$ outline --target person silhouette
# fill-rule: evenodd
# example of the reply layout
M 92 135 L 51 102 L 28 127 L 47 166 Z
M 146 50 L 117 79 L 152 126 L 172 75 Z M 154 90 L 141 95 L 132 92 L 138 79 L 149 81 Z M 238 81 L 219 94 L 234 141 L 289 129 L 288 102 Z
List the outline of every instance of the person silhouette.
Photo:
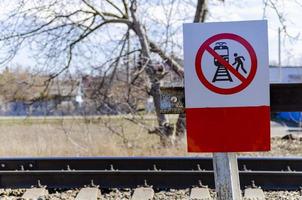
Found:
M 234 53 L 235 61 L 232 65 L 235 66 L 233 65 L 237 64 L 236 69 L 238 72 L 240 68 L 241 68 L 246 75 L 247 72 L 243 66 L 243 61 L 245 61 L 245 58 L 242 56 L 238 56 L 238 54 L 236 53 Z

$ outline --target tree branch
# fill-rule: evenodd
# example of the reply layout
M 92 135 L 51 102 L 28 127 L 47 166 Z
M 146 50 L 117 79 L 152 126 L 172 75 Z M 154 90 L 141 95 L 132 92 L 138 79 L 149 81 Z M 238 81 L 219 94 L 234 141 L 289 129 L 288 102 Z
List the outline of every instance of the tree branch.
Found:
M 125 15 L 119 7 L 114 4 L 111 0 L 104 0 L 107 2 L 113 7 L 124 17 Z
M 184 77 L 184 73 L 183 68 L 177 61 L 170 56 L 169 56 L 159 47 L 153 42 L 151 41 L 149 41 L 149 44 L 151 48 L 151 51 L 158 54 L 172 69 L 178 76 L 182 78 Z

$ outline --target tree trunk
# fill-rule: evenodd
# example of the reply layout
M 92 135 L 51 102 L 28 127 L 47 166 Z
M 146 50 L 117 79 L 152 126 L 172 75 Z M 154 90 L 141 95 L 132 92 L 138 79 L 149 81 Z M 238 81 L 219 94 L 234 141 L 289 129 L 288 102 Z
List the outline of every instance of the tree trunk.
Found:
M 194 20 L 193 22 L 197 23 L 200 22 L 204 22 L 206 18 L 206 16 L 208 12 L 208 0 L 198 0 L 196 8 Z M 176 136 L 178 136 L 182 137 L 185 135 L 186 127 L 185 115 L 184 113 L 179 115 L 176 125 Z
M 203 22 L 205 21 L 207 13 L 208 13 L 208 0 L 198 0 L 197 4 L 196 9 L 194 20 L 194 23 Z
M 130 28 L 135 32 L 139 39 L 140 44 L 142 49 L 141 56 L 142 54 L 142 60 L 141 64 L 146 66 L 145 70 L 147 75 L 150 81 L 151 87 L 150 93 L 154 100 L 154 104 L 158 122 L 159 126 L 157 133 L 165 140 L 173 134 L 174 129 L 168 121 L 165 116 L 165 115 L 160 113 L 160 82 L 155 70 L 152 65 L 150 53 L 152 47 L 152 51 L 157 53 L 164 59 L 168 61 L 167 64 L 169 64 L 176 73 L 183 79 L 183 71 L 178 63 L 170 57 L 166 55 L 163 51 L 152 42 L 148 40 L 145 31 L 140 23 L 137 19 L 135 14 L 136 10 L 136 1 L 134 0 L 131 5 L 130 10 L 132 16 L 133 22 L 132 26 Z M 208 0 L 198 0 L 195 13 L 194 22 L 202 22 L 206 19 L 208 4 Z M 186 128 L 185 119 L 185 114 L 180 114 L 176 124 L 176 136 L 184 137 L 185 133 L 185 126 Z
M 142 49 L 141 54 L 142 55 L 141 62 L 143 66 L 146 65 L 145 70 L 146 73 L 149 79 L 151 86 L 150 94 L 153 97 L 155 110 L 156 112 L 159 128 L 157 132 L 161 137 L 163 143 L 167 142 L 166 141 L 173 132 L 173 128 L 172 127 L 168 121 L 165 115 L 160 113 L 160 82 L 158 76 L 157 78 L 157 73 L 152 64 L 151 60 L 150 49 L 146 34 L 142 26 L 138 20 L 136 19 L 135 12 L 136 11 L 135 4 L 135 0 L 133 4 L 130 8 L 133 20 L 132 30 L 135 32 L 139 39 L 140 44 Z

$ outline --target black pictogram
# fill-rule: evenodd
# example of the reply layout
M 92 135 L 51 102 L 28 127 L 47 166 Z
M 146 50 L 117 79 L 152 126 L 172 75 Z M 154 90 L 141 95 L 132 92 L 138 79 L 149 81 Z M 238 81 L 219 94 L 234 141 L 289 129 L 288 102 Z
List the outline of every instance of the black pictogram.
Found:
M 247 73 L 247 72 L 244 67 L 243 62 L 244 60 L 245 62 L 245 58 L 242 56 L 238 56 L 238 54 L 236 53 L 234 53 L 235 61 L 232 65 L 235 66 L 233 65 L 237 64 L 236 69 L 239 73 L 239 71 L 240 67 L 245 74 Z
M 212 82 L 221 81 L 228 81 L 233 82 L 232 78 L 229 72 L 223 64 L 221 64 L 214 56 L 214 63 L 217 68 L 213 79 Z M 225 42 L 216 42 L 214 47 L 214 51 L 220 56 L 227 62 L 229 61 L 229 49 Z

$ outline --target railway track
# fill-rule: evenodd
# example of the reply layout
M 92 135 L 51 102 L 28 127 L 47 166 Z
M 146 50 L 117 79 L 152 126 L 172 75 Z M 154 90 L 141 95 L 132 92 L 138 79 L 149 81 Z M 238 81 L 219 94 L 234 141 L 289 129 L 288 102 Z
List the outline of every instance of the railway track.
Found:
M 85 157 L 78 158 L 66 157 L 60 158 L 0 158 L 0 188 L 32 188 L 30 187 L 52 189 L 82 188 L 85 186 L 97 187 L 102 189 L 117 188 L 131 188 L 133 189 L 141 187 L 148 188 L 152 185 L 152 188 L 161 190 L 172 189 L 181 189 L 197 187 L 205 185 L 212 189 L 215 187 L 212 160 L 210 157 Z M 296 157 L 238 157 L 238 163 L 241 187 L 243 189 L 248 186 L 254 187 L 258 186 L 265 190 L 300 190 L 302 185 L 302 158 Z
M 178 189 L 192 187 L 200 182 L 214 189 L 214 184 L 212 160 L 210 157 L 88 157 L 74 158 L 70 157 L 66 158 L 0 158 L 0 188 L 27 188 L 39 184 L 45 185 L 49 188 L 68 188 L 79 187 L 90 184 L 91 180 L 102 188 L 134 188 L 140 185 L 151 185 L 156 188 L 174 188 Z M 249 186 L 253 180 L 256 185 L 268 190 L 298 190 L 302 185 L 302 158 L 296 157 L 238 157 L 238 164 L 240 175 L 241 187 Z

